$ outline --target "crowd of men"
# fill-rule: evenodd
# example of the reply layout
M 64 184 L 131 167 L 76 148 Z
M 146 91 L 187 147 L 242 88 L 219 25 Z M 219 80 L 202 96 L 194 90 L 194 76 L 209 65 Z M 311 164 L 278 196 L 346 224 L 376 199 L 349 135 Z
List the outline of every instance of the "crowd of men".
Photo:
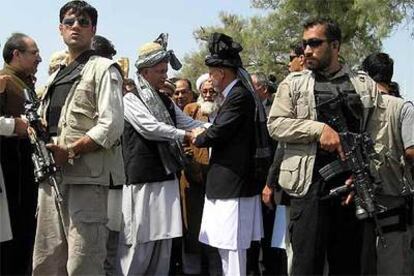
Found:
M 291 47 L 288 76 L 277 86 L 275 77 L 261 72 L 247 72 L 240 57 L 242 45 L 223 33 L 212 33 L 209 39 L 209 55 L 205 58 L 206 72 L 198 78 L 194 89 L 189 79 L 167 78 L 168 66 L 178 71 L 182 64 L 168 47 L 168 35 L 162 34 L 154 41 L 140 46 L 135 64 L 135 78 L 128 79 L 128 65 L 112 60 L 117 51 L 109 40 L 96 34 L 98 11 L 87 2 L 74 0 L 61 7 L 59 29 L 67 50 L 54 54 L 49 69 L 50 78 L 41 90 L 35 79 L 38 64 L 42 61 L 36 42 L 26 34 L 14 33 L 3 45 L 4 68 L 0 72 L 0 122 L 1 148 L 0 239 L 1 275 L 312 275 L 333 274 L 356 275 L 414 275 L 414 210 L 413 206 L 414 108 L 412 103 L 401 98 L 398 85 L 392 81 L 393 61 L 386 53 L 373 53 L 364 60 L 359 71 L 353 71 L 339 59 L 342 37 L 340 27 L 330 19 L 309 20 L 304 26 L 302 42 Z M 57 167 L 58 191 L 47 181 L 35 183 L 32 141 L 27 137 L 34 131 L 25 117 L 24 89 L 34 90 L 36 83 L 40 104 L 38 113 L 48 134 L 48 150 L 52 153 Z

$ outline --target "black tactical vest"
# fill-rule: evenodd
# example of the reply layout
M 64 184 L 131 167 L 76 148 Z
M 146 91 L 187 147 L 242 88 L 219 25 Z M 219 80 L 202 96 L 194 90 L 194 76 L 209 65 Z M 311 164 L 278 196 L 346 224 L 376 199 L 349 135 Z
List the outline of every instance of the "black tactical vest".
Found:
M 328 80 L 321 76 L 316 75 L 314 90 L 317 113 L 317 120 L 327 124 L 338 132 L 344 131 L 359 132 L 361 131 L 363 105 L 350 80 L 349 76 L 345 75 L 339 77 L 332 80 Z M 328 152 L 322 149 L 318 144 L 313 176 L 313 182 L 320 180 L 321 178 L 318 171 L 326 165 L 338 159 L 338 154 L 335 152 Z M 332 118 L 338 114 L 342 114 L 345 121 L 345 125 L 343 129 L 339 129 L 331 123 Z M 339 178 L 334 178 L 328 187 L 343 185 L 344 178 L 340 176 Z

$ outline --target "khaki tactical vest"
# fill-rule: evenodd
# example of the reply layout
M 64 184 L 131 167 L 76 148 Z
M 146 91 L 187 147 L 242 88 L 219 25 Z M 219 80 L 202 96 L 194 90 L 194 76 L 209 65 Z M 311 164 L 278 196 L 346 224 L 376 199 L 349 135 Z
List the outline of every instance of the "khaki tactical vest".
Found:
M 279 185 L 290 195 L 296 197 L 303 197 L 308 191 L 311 184 L 317 148 L 317 138 L 315 137 L 312 141 L 304 138 L 298 137 L 301 142 L 292 143 L 288 141 L 281 141 L 279 144 L 280 150 L 284 151 L 279 174 Z M 290 98 L 293 109 L 290 113 L 293 119 L 308 120 L 317 121 L 317 116 L 315 98 L 314 93 L 315 77 L 311 71 L 306 70 L 301 72 L 295 72 L 288 75 L 281 85 L 288 83 L 290 94 Z M 368 122 L 368 115 L 371 109 L 375 106 L 376 92 L 374 83 L 365 72 L 361 72 L 355 73 L 344 67 L 347 72 L 356 91 L 360 96 L 364 107 L 364 111 L 361 129 L 365 129 Z M 322 123 L 318 123 L 316 126 L 320 129 Z M 273 130 L 269 128 L 269 134 Z M 272 109 L 270 114 L 272 117 Z M 308 128 L 312 128 L 311 124 Z M 314 130 L 306 130 L 311 132 Z M 276 96 L 275 101 L 278 100 Z
M 400 116 L 402 108 L 405 102 L 403 99 L 388 95 L 378 95 L 377 106 L 371 117 L 371 122 L 368 127 L 367 131 L 371 136 L 375 144 L 375 151 L 379 154 L 374 162 L 376 171 L 382 183 L 382 189 L 381 194 L 396 196 L 407 195 L 414 192 L 414 186 L 412 174 L 412 167 L 410 163 L 405 161 L 405 151 L 401 134 L 401 123 Z
M 75 82 L 69 92 L 62 108 L 58 126 L 58 135 L 56 143 L 59 145 L 67 145 L 77 140 L 82 137 L 93 127 L 97 124 L 98 117 L 97 108 L 97 94 L 102 77 L 109 67 L 115 64 L 113 61 L 93 55 L 85 65 L 80 74 L 81 78 Z M 102 148 L 96 151 L 81 155 L 80 158 L 74 159 L 74 165 L 69 164 L 63 165 L 63 183 L 72 184 L 84 184 L 109 185 L 109 172 L 112 177 L 114 185 L 121 185 L 125 183 L 125 179 L 122 154 L 122 150 L 120 140 L 108 149 Z M 47 97 L 49 86 L 58 72 L 55 72 L 49 79 L 42 101 L 41 114 L 46 122 L 46 112 L 51 98 Z

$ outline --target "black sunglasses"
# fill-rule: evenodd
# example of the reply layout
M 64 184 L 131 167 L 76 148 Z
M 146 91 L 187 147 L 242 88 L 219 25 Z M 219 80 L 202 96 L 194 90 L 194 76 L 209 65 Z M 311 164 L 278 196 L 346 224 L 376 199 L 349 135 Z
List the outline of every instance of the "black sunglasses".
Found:
M 302 42 L 303 49 L 304 49 L 308 46 L 312 48 L 314 48 L 319 47 L 323 42 L 327 42 L 330 40 L 326 39 L 310 38 L 312 39 L 304 40 Z
M 291 63 L 295 58 L 299 57 L 296 55 L 291 55 L 290 54 L 289 59 Z
M 91 23 L 90 20 L 84 17 L 78 17 L 80 18 L 73 17 L 71 18 L 66 18 L 62 20 L 62 24 L 63 24 L 67 26 L 72 27 L 75 23 L 77 21 L 79 25 L 79 26 L 84 27 L 89 27 Z

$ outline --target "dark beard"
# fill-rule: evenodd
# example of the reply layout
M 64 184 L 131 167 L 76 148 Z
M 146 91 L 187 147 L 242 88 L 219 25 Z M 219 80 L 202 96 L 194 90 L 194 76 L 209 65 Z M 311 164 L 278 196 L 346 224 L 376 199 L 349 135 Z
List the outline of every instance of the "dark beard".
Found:
M 313 71 L 314 72 L 318 72 L 322 74 L 324 74 L 324 70 L 325 72 L 328 68 L 331 62 L 332 57 L 332 53 L 329 51 L 327 51 L 321 58 L 320 60 L 313 59 L 309 59 L 314 62 L 313 63 L 312 62 L 310 66 L 305 57 L 306 66 L 308 69 Z

